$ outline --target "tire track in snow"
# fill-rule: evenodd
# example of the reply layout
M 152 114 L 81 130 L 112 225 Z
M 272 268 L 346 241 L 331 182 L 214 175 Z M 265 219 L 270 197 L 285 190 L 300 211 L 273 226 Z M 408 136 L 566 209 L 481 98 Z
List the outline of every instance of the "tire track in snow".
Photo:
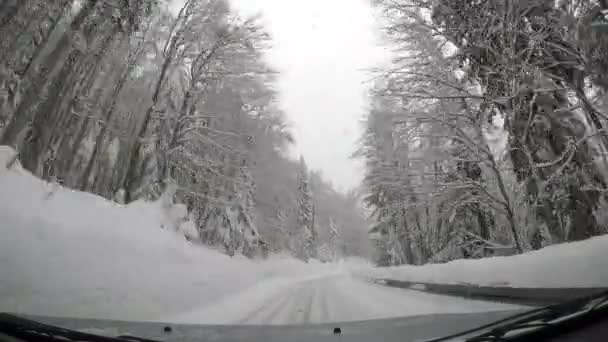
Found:
M 281 318 L 280 314 L 289 306 L 287 305 L 293 296 L 295 291 L 291 289 L 287 291 L 286 290 L 284 295 L 280 299 L 275 302 L 276 303 L 271 311 L 262 319 L 261 319 L 260 323 L 267 324 L 272 324 L 277 322 L 277 318 Z
M 290 310 L 287 316 L 287 321 L 295 324 L 299 323 L 298 317 L 301 310 L 300 308 L 302 303 L 302 297 L 304 297 L 304 293 L 305 289 L 301 284 L 295 292 L 295 296 L 291 297 L 287 304 L 285 308 Z
M 290 315 L 288 317 L 288 322 L 295 324 L 302 324 L 304 320 L 304 317 L 309 314 L 305 312 L 305 308 L 310 309 L 312 305 L 311 282 L 307 282 L 300 285 L 296 294 L 295 298 L 292 298 L 292 305 L 286 306 L 291 309 Z
M 320 305 L 321 307 L 321 322 L 328 322 L 330 319 L 330 311 L 329 307 L 328 292 L 330 292 L 326 289 L 325 291 L 321 291 L 320 301 L 321 301 Z M 331 286 L 331 282 L 329 285 Z
M 252 311 L 248 316 L 238 322 L 240 324 L 269 324 L 273 323 L 278 314 L 285 306 L 285 305 L 290 299 L 294 292 L 293 288 L 289 288 L 291 289 L 286 289 L 273 301 L 268 305 L 264 305 L 256 310 Z
M 274 322 L 278 312 L 286 306 L 295 291 L 293 285 L 280 291 L 272 301 L 269 301 L 252 311 L 245 317 L 237 322 L 239 324 L 271 324 Z
M 314 287 L 314 293 L 313 304 L 311 309 L 311 313 L 309 319 L 309 323 L 324 323 L 329 321 L 329 317 L 328 296 L 333 290 L 331 287 L 331 283 L 330 278 L 327 280 L 323 280 L 317 281 L 312 284 Z
M 401 289 L 393 288 L 371 283 L 348 276 L 330 276 L 311 280 L 277 283 L 273 281 L 261 284 L 248 291 L 218 302 L 211 307 L 205 307 L 180 316 L 177 320 L 200 324 L 259 324 L 270 325 L 324 323 L 375 319 L 437 313 L 482 312 L 521 308 L 489 302 L 474 301 Z
M 310 324 L 313 320 L 313 305 L 315 301 L 315 297 L 319 297 L 317 295 L 317 286 L 314 285 L 316 284 L 311 283 L 309 284 L 310 290 L 310 291 L 308 299 L 308 303 L 304 312 L 307 320 L 302 323 L 308 323 Z
M 343 283 L 345 277 L 337 277 L 330 280 L 327 280 L 328 284 L 325 295 L 326 302 L 325 307 L 328 313 L 328 321 L 343 321 L 356 320 L 360 314 L 368 312 L 369 308 L 362 304 L 361 296 L 354 296 L 349 293 L 347 284 Z
M 265 310 L 267 309 L 267 305 L 263 305 L 259 307 L 258 307 L 252 311 L 244 317 L 236 322 L 236 324 L 240 325 L 249 324 L 257 317 Z

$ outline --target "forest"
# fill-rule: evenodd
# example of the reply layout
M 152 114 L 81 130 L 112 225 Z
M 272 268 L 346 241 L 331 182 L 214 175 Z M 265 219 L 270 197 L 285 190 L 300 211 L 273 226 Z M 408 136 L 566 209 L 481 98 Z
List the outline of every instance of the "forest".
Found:
M 385 40 L 393 47 L 394 57 L 389 66 L 378 68 L 370 93 L 371 102 L 356 156 L 366 161 L 365 201 L 373 210 L 374 259 L 378 265 L 420 264 L 458 259 L 518 254 L 554 244 L 587 239 L 607 232 L 608 137 L 606 128 L 608 116 L 608 2 L 589 0 L 435 0 L 378 0 L 373 2 L 382 13 Z
M 378 11 L 383 43 L 391 49 L 392 61 L 369 72 L 373 75 L 361 137 L 352 157 L 364 161 L 365 172 L 361 186 L 346 192 L 337 190 L 319 172 L 310 168 L 304 158 L 289 155 L 295 142 L 287 115 L 280 105 L 276 82 L 280 75 L 263 57 L 273 44 L 259 17 L 245 17 L 231 7 L 229 0 L 183 0 L 178 8 L 168 0 L 0 0 L 0 144 L 14 148 L 22 167 L 49 183 L 92 193 L 123 205 L 139 201 L 161 201 L 172 220 L 164 229 L 176 230 L 192 243 L 214 247 L 230 255 L 241 254 L 253 258 L 285 252 L 303 260 L 335 261 L 346 256 L 372 257 L 377 266 L 426 263 L 524 253 L 554 244 L 586 239 L 608 232 L 608 0 L 369 0 Z
M 271 44 L 271 38 L 256 17 L 244 17 L 232 8 L 228 0 L 184 0 L 176 11 L 174 2 L 163 0 L 0 0 L 0 144 L 14 148 L 23 167 L 49 183 L 95 194 L 121 204 L 161 200 L 171 219 L 165 229 L 176 229 L 193 243 L 210 246 L 230 255 L 241 254 L 251 258 L 286 252 L 304 260 L 312 258 L 330 262 L 348 256 L 364 256 L 368 253 L 367 220 L 362 214 L 360 196 L 357 192 L 340 193 L 317 172 L 308 168 L 305 160 L 290 158 L 289 149 L 294 142 L 286 116 L 278 103 L 275 82 L 278 73 L 265 63 L 264 54 Z

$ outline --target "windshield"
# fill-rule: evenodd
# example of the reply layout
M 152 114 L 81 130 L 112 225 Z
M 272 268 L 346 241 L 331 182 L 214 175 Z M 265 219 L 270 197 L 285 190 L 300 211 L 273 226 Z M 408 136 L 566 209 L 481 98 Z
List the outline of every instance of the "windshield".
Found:
M 605 1 L 295 0 L 0 0 L 0 312 L 29 316 L 220 325 L 306 325 L 426 316 L 425 321 L 464 330 L 512 314 L 588 295 L 608 286 L 604 255 L 608 244 L 608 135 L 608 6 Z M 464 318 L 457 325 L 445 317 Z

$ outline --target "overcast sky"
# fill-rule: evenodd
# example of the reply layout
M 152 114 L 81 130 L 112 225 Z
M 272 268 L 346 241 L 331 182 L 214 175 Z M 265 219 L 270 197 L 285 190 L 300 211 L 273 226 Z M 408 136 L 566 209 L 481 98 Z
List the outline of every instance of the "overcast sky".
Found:
M 273 48 L 268 54 L 269 63 L 281 72 L 278 87 L 281 105 L 289 117 L 296 142 L 293 152 L 294 157 L 302 153 L 311 168 L 321 170 L 325 178 L 332 181 L 338 188 L 344 189 L 359 185 L 363 172 L 361 163 L 350 159 L 361 131 L 361 119 L 367 106 L 365 81 L 369 80 L 368 68 L 376 66 L 386 54 L 379 44 L 379 32 L 374 13 L 370 5 L 371 0 L 231 0 L 233 6 L 247 15 L 260 13 L 266 28 L 273 38 Z

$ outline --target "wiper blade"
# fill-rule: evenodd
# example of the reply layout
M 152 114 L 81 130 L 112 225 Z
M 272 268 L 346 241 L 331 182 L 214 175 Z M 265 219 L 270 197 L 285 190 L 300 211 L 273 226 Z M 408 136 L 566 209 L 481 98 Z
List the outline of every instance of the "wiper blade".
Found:
M 603 293 L 592 297 L 587 297 L 548 307 L 541 311 L 533 314 L 527 317 L 521 317 L 513 322 L 497 327 L 484 334 L 467 339 L 466 342 L 499 341 L 516 341 L 524 338 L 528 339 L 533 334 L 541 334 L 550 332 L 556 334 L 569 329 L 579 327 L 589 320 L 604 315 L 608 310 L 608 292 Z M 599 312 L 601 308 L 605 312 Z
M 425 342 L 436 342 L 449 341 L 458 338 L 463 339 L 467 342 L 506 341 L 514 341 L 523 336 L 528 336 L 533 333 L 537 333 L 542 330 L 550 329 L 565 326 L 574 321 L 578 322 L 589 319 L 592 316 L 608 313 L 608 290 L 595 295 L 589 296 L 550 306 L 529 311 L 519 314 L 466 331 L 456 334 L 440 338 L 427 341 Z M 475 334 L 483 331 L 483 333 L 476 335 Z
M 115 338 L 118 339 L 122 342 L 122 341 L 131 342 L 159 342 L 159 341 L 141 338 L 128 335 L 122 335 Z
M 95 335 L 71 330 L 53 326 L 15 316 L 10 314 L 0 313 L 0 333 L 24 341 L 57 342 L 75 341 L 82 342 L 160 342 L 153 340 L 145 339 L 126 335 L 115 337 L 108 337 Z

